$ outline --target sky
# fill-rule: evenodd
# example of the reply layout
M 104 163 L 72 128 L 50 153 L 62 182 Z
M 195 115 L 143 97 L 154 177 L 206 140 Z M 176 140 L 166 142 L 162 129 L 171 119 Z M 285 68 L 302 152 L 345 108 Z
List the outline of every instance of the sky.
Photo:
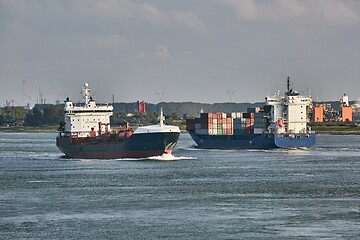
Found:
M 289 75 L 296 90 L 310 92 L 315 101 L 339 100 L 345 92 L 351 101 L 360 99 L 360 1 L 356 0 L 168 0 L 13 0 L 0 0 L 0 101 L 0 106 L 4 106 L 6 101 L 10 101 L 15 105 L 36 104 L 42 95 L 48 104 L 69 97 L 75 101 L 81 100 L 81 88 L 85 82 L 89 83 L 95 99 L 99 102 L 124 102 L 144 101 L 152 103 L 165 102 L 199 102 L 203 103 L 234 102 L 262 102 L 265 96 L 286 88 L 286 79 Z

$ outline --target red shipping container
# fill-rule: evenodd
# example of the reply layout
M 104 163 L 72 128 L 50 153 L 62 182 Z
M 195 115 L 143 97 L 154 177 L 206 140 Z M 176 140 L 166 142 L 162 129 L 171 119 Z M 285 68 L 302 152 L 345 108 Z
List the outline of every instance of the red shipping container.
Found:
M 245 127 L 247 128 L 251 126 L 252 124 L 253 126 L 253 121 L 249 118 L 247 118 L 246 121 Z

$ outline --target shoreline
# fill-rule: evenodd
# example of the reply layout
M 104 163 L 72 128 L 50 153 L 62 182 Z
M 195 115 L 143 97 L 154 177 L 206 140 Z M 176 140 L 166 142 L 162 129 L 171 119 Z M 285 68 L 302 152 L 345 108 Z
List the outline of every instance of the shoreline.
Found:
M 52 132 L 56 133 L 57 131 L 57 126 L 52 126 L 36 127 L 20 126 L 10 127 L 6 127 L 2 126 L 1 128 L 0 126 L 0 132 L 9 133 L 39 133 Z

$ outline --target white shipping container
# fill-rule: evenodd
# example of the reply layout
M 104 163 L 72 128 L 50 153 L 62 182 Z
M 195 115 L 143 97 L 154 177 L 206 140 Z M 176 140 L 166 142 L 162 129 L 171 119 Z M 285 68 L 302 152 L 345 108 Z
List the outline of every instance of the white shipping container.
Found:
M 212 129 L 213 135 L 218 135 L 218 131 L 217 128 L 214 128 Z
M 264 131 L 263 128 L 254 128 L 254 134 L 263 134 Z
M 231 114 L 231 118 L 236 119 L 242 118 L 242 112 L 232 112 Z
M 233 112 L 232 111 L 231 116 L 233 119 L 242 118 L 243 113 L 241 112 Z

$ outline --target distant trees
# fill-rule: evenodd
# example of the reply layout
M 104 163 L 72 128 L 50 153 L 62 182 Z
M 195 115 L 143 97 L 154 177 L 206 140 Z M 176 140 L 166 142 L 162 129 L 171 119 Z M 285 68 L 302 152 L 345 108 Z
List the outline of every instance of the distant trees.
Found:
M 33 109 L 26 114 L 25 123 L 26 126 L 40 126 L 44 124 L 43 115 L 43 113 L 39 107 L 35 106 Z
M 26 116 L 27 110 L 23 107 L 3 107 L 5 108 L 0 108 L 0 125 L 4 125 L 19 126 L 24 124 L 25 114 Z
M 52 125 L 56 125 L 64 119 L 63 106 L 61 105 L 52 105 L 48 104 L 46 105 L 36 105 L 32 110 L 28 110 L 23 107 L 8 107 L 0 108 L 0 126 L 4 125 L 13 126 L 33 126 Z
M 64 119 L 63 106 L 61 105 L 54 105 L 46 104 L 48 105 L 44 105 L 41 109 L 41 107 L 37 105 L 30 111 L 26 114 L 25 121 L 24 121 L 26 126 L 32 126 L 53 125 L 57 125 L 57 124 Z
M 136 111 L 137 106 L 136 103 L 113 103 L 114 110 L 114 114 L 111 119 L 112 126 L 120 126 L 126 121 L 133 126 L 148 125 L 156 124 L 159 120 L 160 107 L 162 108 L 166 117 L 165 122 L 166 124 L 177 125 L 185 124 L 184 118 L 185 119 L 192 116 L 199 116 L 202 109 L 206 112 L 227 112 L 246 111 L 247 107 L 251 107 L 260 106 L 260 103 L 251 104 L 249 103 L 220 103 L 208 104 L 188 102 L 179 103 L 175 102 L 170 102 L 168 103 L 162 102 L 158 104 L 147 103 L 146 106 L 147 113 L 140 113 Z M 37 104 L 33 109 L 28 110 L 23 107 L 8 107 L 0 108 L 0 125 L 19 126 L 31 126 L 56 125 L 64 119 L 63 105 L 41 104 Z

